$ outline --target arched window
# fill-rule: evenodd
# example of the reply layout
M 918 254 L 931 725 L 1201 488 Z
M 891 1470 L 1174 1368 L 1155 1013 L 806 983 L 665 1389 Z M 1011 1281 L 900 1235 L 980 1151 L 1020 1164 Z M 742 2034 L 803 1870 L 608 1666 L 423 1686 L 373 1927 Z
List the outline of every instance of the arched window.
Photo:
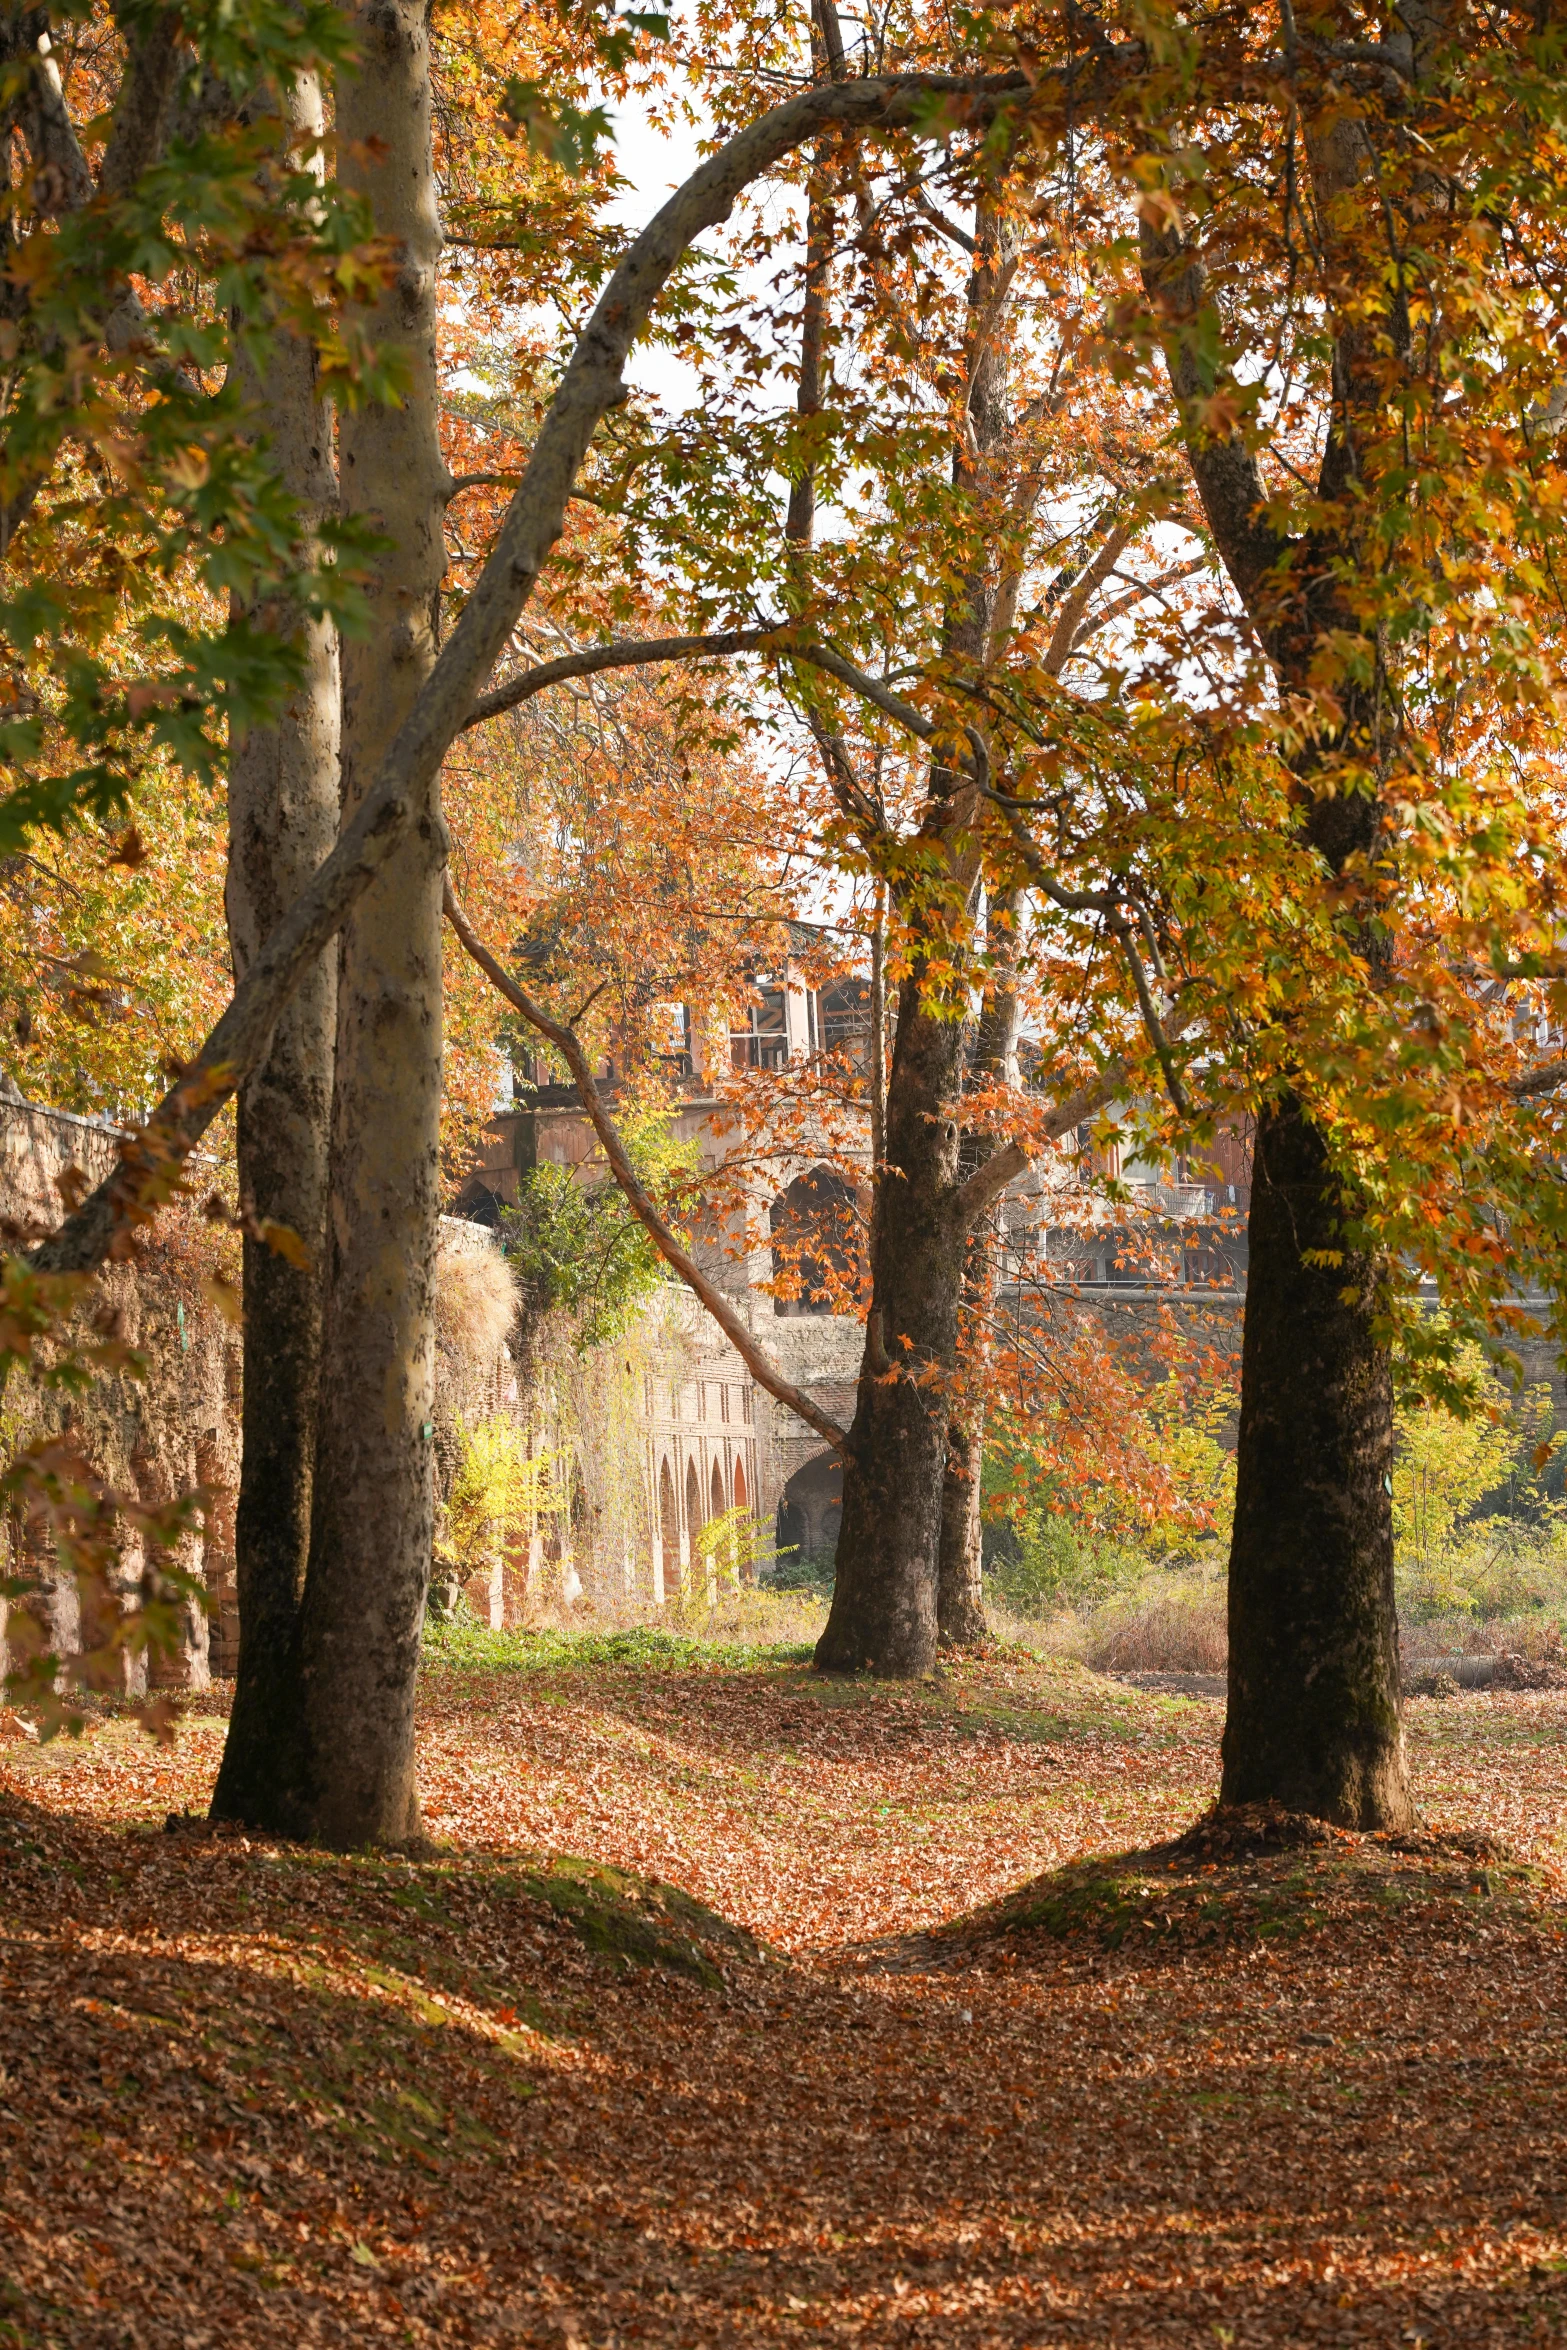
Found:
M 861 1247 L 853 1193 L 843 1179 L 827 1166 L 818 1166 L 802 1173 L 773 1201 L 769 1217 L 772 1245 L 772 1277 L 794 1294 L 775 1294 L 774 1314 L 788 1318 L 833 1313 L 844 1283 L 852 1276 Z
M 712 1468 L 711 1484 L 711 1502 L 710 1515 L 714 1518 L 724 1516 L 727 1506 L 725 1497 L 722 1467 L 716 1460 Z
M 734 1464 L 733 1484 L 735 1508 L 742 1509 L 748 1506 L 747 1488 L 743 1463 L 737 1458 Z
M 695 1539 L 705 1522 L 701 1493 L 701 1483 L 694 1457 L 688 1463 L 686 1482 L 686 1521 L 688 1533 L 694 1546 Z
M 660 1547 L 663 1576 L 663 1591 L 666 1598 L 677 1595 L 680 1587 L 678 1509 L 675 1485 L 667 1455 L 661 1464 L 659 1492 Z

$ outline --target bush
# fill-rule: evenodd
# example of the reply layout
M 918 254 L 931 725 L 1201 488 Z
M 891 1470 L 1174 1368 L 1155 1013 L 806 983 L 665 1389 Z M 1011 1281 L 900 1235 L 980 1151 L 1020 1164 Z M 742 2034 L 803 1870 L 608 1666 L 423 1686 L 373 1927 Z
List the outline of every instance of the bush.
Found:
M 1086 1530 L 1063 1513 L 1037 1508 L 1015 1525 L 995 1529 L 987 1542 L 988 1558 L 987 1588 L 1010 1612 L 1028 1619 L 1047 1618 L 1065 1611 L 1085 1614 L 1113 1591 L 1135 1582 L 1148 1571 L 1146 1562 L 1133 1552 Z
M 431 1592 L 431 1612 L 438 1617 L 450 1612 L 467 1577 L 488 1567 L 509 1543 L 527 1534 L 536 1515 L 555 1506 L 550 1482 L 556 1455 L 530 1453 L 527 1432 L 503 1412 L 461 1433 L 461 1457 L 435 1550 L 436 1567 Z
M 758 1580 L 765 1588 L 830 1596 L 835 1586 L 835 1550 L 814 1551 L 791 1547 L 770 1554 L 759 1569 Z

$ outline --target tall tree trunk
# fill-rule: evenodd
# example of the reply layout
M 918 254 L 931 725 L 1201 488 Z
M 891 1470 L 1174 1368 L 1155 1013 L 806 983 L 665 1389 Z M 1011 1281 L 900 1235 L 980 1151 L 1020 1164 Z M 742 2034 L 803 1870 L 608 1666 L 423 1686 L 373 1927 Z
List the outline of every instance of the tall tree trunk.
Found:
M 1413 1817 L 1402 1736 L 1391 1511 L 1391 1371 L 1380 1292 L 1385 1271 L 1344 1245 L 1353 1212 L 1322 1134 L 1287 1092 L 1259 1119 L 1243 1340 L 1236 1506 L 1230 1565 L 1229 1705 L 1223 1747 L 1225 1801 L 1277 1800 L 1359 1828 L 1404 1827 Z M 1188 460 L 1219 552 L 1285 690 L 1309 700 L 1318 653 L 1336 630 L 1359 635 L 1362 622 L 1342 582 L 1377 556 L 1362 540 L 1361 434 L 1381 431 L 1388 347 L 1410 361 L 1409 315 L 1401 299 L 1379 318 L 1380 284 L 1335 335 L 1331 426 L 1325 438 L 1312 528 L 1289 540 L 1276 530 L 1258 461 L 1239 435 L 1216 436 L 1201 419 L 1209 383 L 1191 327 L 1203 312 L 1217 327 L 1201 253 L 1180 235 L 1143 226 L 1144 280 L 1165 318 L 1171 383 L 1186 416 Z M 1365 966 L 1372 985 L 1385 967 L 1387 930 L 1376 921 L 1371 873 L 1383 815 L 1375 796 L 1321 782 L 1321 770 L 1346 757 L 1374 776 L 1382 764 L 1383 680 L 1340 685 L 1341 722 L 1334 740 L 1314 743 L 1297 762 L 1300 834 L 1335 876 L 1360 865 Z M 1330 90 L 1305 121 L 1305 144 L 1321 218 L 1346 220 L 1349 197 L 1377 205 L 1365 136 Z M 1346 248 L 1332 256 L 1354 279 L 1365 262 Z M 1311 1250 L 1346 1251 L 1339 1265 L 1309 1266 Z
M 938 1638 L 942 1647 L 976 1646 L 990 1637 L 983 1599 L 981 1502 L 985 1427 L 984 1370 L 989 1354 L 989 1323 L 996 1291 L 995 1237 L 986 1218 L 966 1236 L 959 1334 L 974 1373 L 949 1420 L 937 1560 Z M 991 900 L 986 930 L 994 975 L 980 1017 L 971 1066 L 976 1084 L 1016 1081 L 1018 1011 L 1014 925 L 1021 892 L 1000 892 Z M 988 1160 L 996 1145 L 988 1134 L 965 1133 L 960 1150 L 960 1173 L 966 1176 Z
M 962 1056 L 962 1024 L 938 1017 L 924 1001 L 919 921 L 911 945 L 912 970 L 902 985 L 883 1111 L 885 1164 L 877 1167 L 869 1246 L 871 1300 L 856 1410 L 844 1451 L 844 1496 L 832 1607 L 814 1656 L 818 1669 L 916 1676 L 933 1668 L 938 1638 L 937 1584 L 951 1387 L 957 1364 L 959 1305 L 967 1259 L 967 1233 L 958 1208 L 959 1132 L 954 1113 Z M 1003 242 L 982 205 L 971 277 L 963 404 L 952 460 L 953 485 L 981 502 L 1007 431 L 1007 345 L 995 289 Z M 954 896 L 966 906 L 977 903 L 978 859 L 971 831 L 974 804 L 962 777 L 937 759 L 931 769 L 923 836 L 945 862 Z M 944 652 L 957 663 L 983 664 L 995 587 L 986 550 L 952 591 L 943 627 Z M 954 940 L 944 933 L 929 943 L 943 959 L 954 955 Z
M 982 1396 L 976 1396 L 961 1414 L 949 1421 L 942 1489 L 937 1572 L 938 1641 L 943 1649 L 977 1646 L 989 1638 L 989 1625 L 984 1611 L 982 1527 L 981 1511 L 985 1408 Z M 970 1239 L 969 1248 L 983 1247 L 983 1240 Z
M 234 1700 L 212 1814 L 287 1833 L 303 1823 L 305 1772 L 298 1630 L 308 1551 L 315 1450 L 337 957 L 323 954 L 279 1017 L 265 1064 L 238 1096 L 238 1181 L 243 1207 L 294 1230 L 310 1254 L 305 1268 L 247 1236 L 243 1244 L 244 1352 L 241 1478 L 235 1526 L 240 1645 Z M 332 848 L 338 821 L 339 680 L 335 634 L 329 622 L 301 619 L 307 675 L 277 724 L 235 741 L 230 757 L 227 919 L 236 980 L 241 978 L 262 941 Z M 246 385 L 262 414 L 280 479 L 315 521 L 336 509 L 331 414 L 319 391 L 316 354 L 286 330 L 270 343 L 261 380 Z M 284 104 L 289 127 L 310 137 L 322 132 L 321 88 L 313 76 L 299 80 Z M 288 617 L 274 611 L 261 616 L 276 626 Z
M 1400 1718 L 1392 1539 L 1387 1497 L 1393 1452 L 1392 1388 L 1387 1350 L 1376 1329 L 1380 1285 L 1374 1261 L 1353 1251 L 1328 1264 L 1307 1261 L 1313 1253 L 1343 1250 L 1343 1209 L 1320 1135 L 1297 1105 L 1289 1101 L 1260 1118 L 1255 1144 L 1234 1528 L 1229 1587 L 1229 1706 L 1223 1742 L 1222 1802 L 1274 1801 L 1353 1827 L 1403 1827 L 1412 1819 Z
M 433 784 L 409 838 L 351 916 L 342 940 L 332 1121 L 330 1218 L 317 1470 L 303 1641 L 314 1833 L 337 1847 L 410 1839 L 419 1829 L 413 1746 L 414 1697 L 433 1532 L 433 1280 L 438 1211 L 438 1127 L 441 1077 L 441 902 L 446 839 Z M 343 509 L 367 518 L 390 541 L 371 582 L 372 635 L 342 647 L 344 815 L 357 805 L 434 663 L 446 477 L 437 434 L 435 307 L 439 233 L 432 163 L 428 29 L 424 0 L 369 0 L 355 12 L 358 64 L 338 85 L 337 122 L 343 179 L 367 197 L 376 230 L 401 245 L 402 267 L 375 312 L 374 334 L 403 355 L 412 377 L 399 407 L 367 407 L 342 420 L 339 444 Z
M 1242 1357 L 1235 1514 L 1230 1557 L 1228 1698 L 1221 1800 L 1231 1803 L 1273 1800 L 1349 1827 L 1398 1829 L 1414 1820 L 1403 1737 L 1391 1512 L 1392 1368 L 1386 1332 L 1386 1267 L 1345 1243 L 1356 1205 L 1331 1162 L 1324 1136 L 1295 1099 L 1287 1094 L 1261 1112 L 1255 1139 Z M 1374 846 L 1378 817 L 1374 801 L 1342 795 L 1315 800 L 1304 812 L 1302 829 L 1334 872 Z M 1378 969 L 1378 950 L 1368 941 L 1368 969 Z
M 922 1005 L 916 976 L 902 985 L 886 1104 L 885 1168 L 878 1173 L 870 1239 L 872 1301 L 854 1419 L 844 1452 L 844 1491 L 833 1602 L 814 1660 L 822 1670 L 916 1676 L 932 1669 L 937 1643 L 935 1568 L 947 1434 L 947 1392 L 955 1359 L 965 1239 L 954 1205 L 959 1133 L 952 1114 L 962 1036 L 959 1022 L 934 1018 Z

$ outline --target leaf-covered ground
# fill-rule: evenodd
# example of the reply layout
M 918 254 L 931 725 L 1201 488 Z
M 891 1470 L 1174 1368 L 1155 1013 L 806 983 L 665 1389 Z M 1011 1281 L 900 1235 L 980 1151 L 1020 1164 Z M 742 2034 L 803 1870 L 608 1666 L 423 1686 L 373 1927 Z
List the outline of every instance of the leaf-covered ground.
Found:
M 505 1644 L 429 1674 L 421 1746 L 432 1859 L 334 1858 L 165 1821 L 202 1808 L 222 1740 L 219 1718 L 192 1718 L 171 1755 L 107 1720 L 78 1745 L 0 1744 L 1 2344 L 188 2346 L 465 2342 L 559 2345 L 907 2345 L 1486 2344 L 1567 2340 L 1567 1946 L 1556 1861 L 1567 1781 L 1567 1697 L 1483 1695 L 1409 1709 L 1427 1838 L 1174 1844 L 1212 1797 L 1220 1708 L 1126 1689 L 1012 1652 L 907 1690 L 816 1683 L 798 1660 L 632 1639 Z

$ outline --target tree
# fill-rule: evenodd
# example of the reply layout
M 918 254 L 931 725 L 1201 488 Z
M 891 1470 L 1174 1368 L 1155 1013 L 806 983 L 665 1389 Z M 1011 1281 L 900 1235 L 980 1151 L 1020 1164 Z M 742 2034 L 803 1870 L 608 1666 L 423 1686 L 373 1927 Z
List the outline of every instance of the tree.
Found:
M 1342 908 L 1342 930 L 1373 1000 L 1393 996 L 1411 871 L 1397 842 L 1399 801 L 1440 799 L 1438 744 L 1419 739 L 1459 683 L 1449 665 L 1494 591 L 1460 584 L 1459 534 L 1505 544 L 1469 493 L 1467 431 L 1528 430 L 1529 397 L 1471 372 L 1485 346 L 1526 383 L 1544 355 L 1518 314 L 1509 351 L 1471 298 L 1469 227 L 1451 236 L 1438 221 L 1478 223 L 1544 128 L 1549 46 L 1524 36 L 1518 51 L 1469 9 L 1419 8 L 1365 49 L 1286 27 L 1278 98 L 1265 93 L 1258 59 L 1247 165 L 1221 165 L 1198 208 L 1183 212 L 1184 171 L 1150 167 L 1141 224 L 1143 277 L 1166 356 L 1182 436 L 1213 544 L 1267 656 L 1282 704 L 1302 713 L 1287 757 L 1300 836 Z M 1400 1723 L 1393 1571 L 1391 1297 L 1399 1277 L 1332 1120 L 1285 1035 L 1257 1119 L 1230 1596 L 1230 1687 L 1222 1800 L 1278 1800 L 1357 1826 L 1403 1826 L 1412 1816 Z M 1231 301 L 1233 280 L 1208 257 L 1258 203 L 1262 152 L 1300 159 L 1276 232 L 1301 279 Z M 1238 357 L 1268 331 L 1298 373 L 1278 416 L 1265 424 Z M 1314 480 L 1273 467 L 1311 408 L 1319 457 Z M 1555 536 L 1521 482 L 1501 529 Z M 1518 133 L 1499 138 L 1495 107 L 1503 87 L 1523 110 Z M 1499 206 L 1526 245 L 1524 186 L 1514 181 Z M 1444 566 L 1448 592 L 1431 600 L 1431 565 Z
M 422 859 L 420 820 L 447 744 L 465 719 L 560 530 L 565 504 L 594 425 L 613 400 L 626 353 L 664 277 L 708 219 L 721 218 L 747 180 L 831 119 L 896 126 L 947 94 L 981 110 L 1020 90 L 1016 78 L 985 87 L 912 76 L 877 86 L 809 93 L 738 136 L 665 209 L 614 274 L 547 417 L 495 548 L 455 630 L 385 753 L 374 781 L 344 825 L 336 846 L 264 945 L 198 1058 L 163 1102 L 127 1162 L 35 1256 L 40 1271 L 90 1265 L 107 1251 L 126 1213 L 146 1212 L 225 1100 L 261 1061 L 279 1011 L 353 906 L 412 842 L 411 861 Z M 411 1698 L 428 1554 L 417 1564 L 408 1545 L 412 1574 L 389 1574 L 376 1647 L 389 1675 L 364 1718 L 375 1732 L 367 1755 L 354 1755 L 331 1737 L 342 1717 L 323 1683 L 307 1700 L 309 1728 L 309 1825 L 339 1841 L 408 1834 L 411 1824 Z M 313 1607 L 315 1541 L 303 1605 L 302 1658 L 309 1688 L 313 1624 L 323 1658 L 361 1629 L 347 1618 L 343 1582 L 329 1572 Z M 417 1344 L 419 1256 L 415 1249 L 409 1297 Z M 401 1412 L 387 1436 L 396 1447 L 408 1425 Z M 436 974 L 425 968 L 424 1009 Z M 339 1099 L 344 1077 L 340 1011 Z M 362 1139 L 352 1130 L 345 1138 L 345 1154 Z
M 37 1072 L 47 1096 L 134 1120 L 190 1020 L 169 1021 L 210 988 L 211 786 L 223 763 L 223 735 L 255 747 L 282 704 L 306 702 L 330 617 L 352 611 L 351 538 L 320 505 L 297 434 L 280 470 L 254 437 L 250 393 L 265 349 L 294 353 L 298 368 L 375 389 L 355 328 L 353 300 L 384 260 L 364 245 L 361 218 L 321 180 L 307 95 L 343 41 L 335 10 L 263 3 L 238 9 L 128 12 L 119 22 L 15 13 L 3 34 L 7 133 L 25 142 L 27 196 L 7 216 L 7 380 L 0 426 L 0 623 L 8 675 L 0 827 L 22 912 L 17 1040 L 23 1073 Z M 310 871 L 332 835 L 328 825 L 269 896 L 264 872 L 241 876 L 237 928 L 240 955 Z M 72 1284 L 34 1286 L 35 1307 L 74 1296 Z M 304 94 L 291 126 L 278 120 L 278 91 Z M 146 1166 L 149 1207 L 170 1170 Z M 104 1239 L 122 1254 L 134 1235 L 123 1225 Z

